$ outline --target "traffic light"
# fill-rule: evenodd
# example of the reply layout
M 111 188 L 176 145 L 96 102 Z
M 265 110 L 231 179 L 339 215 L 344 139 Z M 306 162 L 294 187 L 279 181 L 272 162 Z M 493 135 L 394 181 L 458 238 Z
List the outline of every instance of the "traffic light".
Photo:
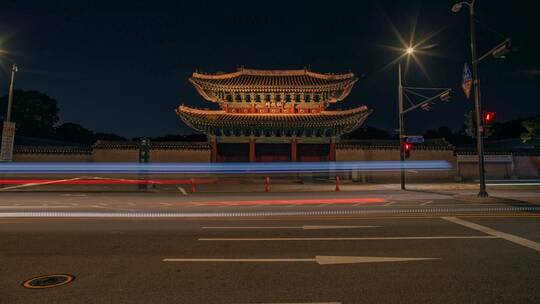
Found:
M 421 109 L 425 111 L 431 111 L 432 109 L 433 103 L 429 102 L 427 103 L 426 103 L 422 105 L 421 104 Z
M 150 159 L 150 140 L 147 138 L 143 138 L 140 140 L 139 149 L 139 162 L 142 163 L 148 163 Z
M 440 100 L 444 102 L 449 102 L 454 96 L 454 94 L 452 90 L 447 90 L 447 91 L 441 94 L 440 96 Z
M 484 115 L 484 125 L 487 125 L 485 126 L 492 124 L 495 117 L 495 113 L 493 112 L 485 112 Z
M 474 117 L 474 113 L 473 111 L 469 111 L 469 112 L 465 114 L 465 131 L 467 135 L 473 138 L 476 138 L 476 129 Z
M 402 145 L 402 151 L 405 159 L 406 159 L 410 158 L 410 154 L 413 145 L 411 143 L 403 142 Z
M 507 54 L 511 52 L 511 39 L 507 39 L 507 40 L 494 49 L 491 54 L 495 58 L 502 58 L 502 59 L 506 58 L 506 54 Z
M 483 133 L 484 137 L 488 137 L 493 134 L 494 130 L 493 129 L 493 124 L 495 116 L 495 113 L 493 112 L 484 112 L 483 116 L 484 124 L 484 131 Z

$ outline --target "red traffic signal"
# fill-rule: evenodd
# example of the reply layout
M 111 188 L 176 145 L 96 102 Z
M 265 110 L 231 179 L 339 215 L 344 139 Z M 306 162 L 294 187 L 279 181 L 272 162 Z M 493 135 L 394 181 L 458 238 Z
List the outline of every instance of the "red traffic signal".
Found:
M 402 149 L 404 156 L 406 159 L 410 158 L 410 153 L 412 149 L 413 145 L 410 143 L 404 142 L 402 145 Z
M 491 124 L 493 121 L 495 117 L 495 113 L 493 112 L 485 112 L 484 115 L 484 122 L 487 126 L 487 124 Z

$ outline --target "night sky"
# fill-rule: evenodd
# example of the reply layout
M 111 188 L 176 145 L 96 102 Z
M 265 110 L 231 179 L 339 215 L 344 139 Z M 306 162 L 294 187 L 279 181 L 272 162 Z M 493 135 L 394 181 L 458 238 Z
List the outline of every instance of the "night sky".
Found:
M 348 108 L 364 103 L 375 110 L 365 124 L 389 130 L 396 129 L 397 65 L 386 66 L 400 54 L 388 47 L 403 47 L 393 29 L 397 29 L 408 42 L 416 22 L 415 44 L 426 37 L 432 37 L 422 44 L 430 54 L 419 54 L 419 59 L 429 74 L 424 74 L 416 63 L 412 61 L 405 77 L 406 85 L 448 87 L 454 88 L 457 94 L 453 102 L 437 105 L 432 112 L 418 111 L 406 117 L 406 128 L 412 132 L 419 132 L 445 125 L 455 129 L 461 127 L 464 113 L 472 107 L 472 102 L 466 100 L 460 88 L 463 65 L 469 57 L 468 14 L 465 10 L 458 14 L 449 11 L 455 0 L 417 1 L 326 1 L 320 4 L 314 1 L 221 1 L 217 2 L 203 1 L 53 1 L 2 0 L 0 6 L 0 48 L 9 52 L 0 54 L 0 96 L 7 93 L 10 61 L 16 61 L 20 66 L 16 85 L 18 89 L 41 91 L 58 100 L 61 122 L 75 122 L 95 131 L 113 133 L 129 137 L 187 133 L 191 132 L 174 113 L 175 107 L 182 103 L 197 107 L 213 107 L 198 95 L 187 79 L 196 68 L 203 72 L 232 71 L 239 65 L 263 69 L 295 69 L 310 66 L 312 70 L 323 72 L 353 72 L 360 78 L 349 97 L 335 108 Z M 537 10 L 532 1 L 511 1 L 477 0 L 479 54 L 486 51 L 508 37 L 512 37 L 516 51 L 503 60 L 488 59 L 480 65 L 484 108 L 497 112 L 497 122 L 539 114 L 540 65 Z

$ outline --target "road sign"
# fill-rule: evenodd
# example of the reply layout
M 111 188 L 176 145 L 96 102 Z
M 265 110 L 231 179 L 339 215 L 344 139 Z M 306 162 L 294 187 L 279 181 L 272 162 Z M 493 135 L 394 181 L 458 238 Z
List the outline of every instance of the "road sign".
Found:
M 411 135 L 403 135 L 402 137 L 404 142 L 409 143 L 423 143 L 424 141 L 424 140 L 423 136 Z
M 13 122 L 4 121 L 2 133 L 2 139 L 0 155 L 0 161 L 12 161 L 13 155 L 14 140 L 15 130 L 15 123 Z

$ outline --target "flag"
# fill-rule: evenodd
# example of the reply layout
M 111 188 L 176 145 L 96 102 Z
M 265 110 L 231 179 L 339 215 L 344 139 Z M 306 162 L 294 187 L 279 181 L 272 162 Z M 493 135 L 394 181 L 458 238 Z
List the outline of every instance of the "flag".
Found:
M 465 63 L 463 73 L 462 87 L 466 96 L 467 99 L 471 98 L 470 97 L 472 86 L 472 75 L 467 63 Z

